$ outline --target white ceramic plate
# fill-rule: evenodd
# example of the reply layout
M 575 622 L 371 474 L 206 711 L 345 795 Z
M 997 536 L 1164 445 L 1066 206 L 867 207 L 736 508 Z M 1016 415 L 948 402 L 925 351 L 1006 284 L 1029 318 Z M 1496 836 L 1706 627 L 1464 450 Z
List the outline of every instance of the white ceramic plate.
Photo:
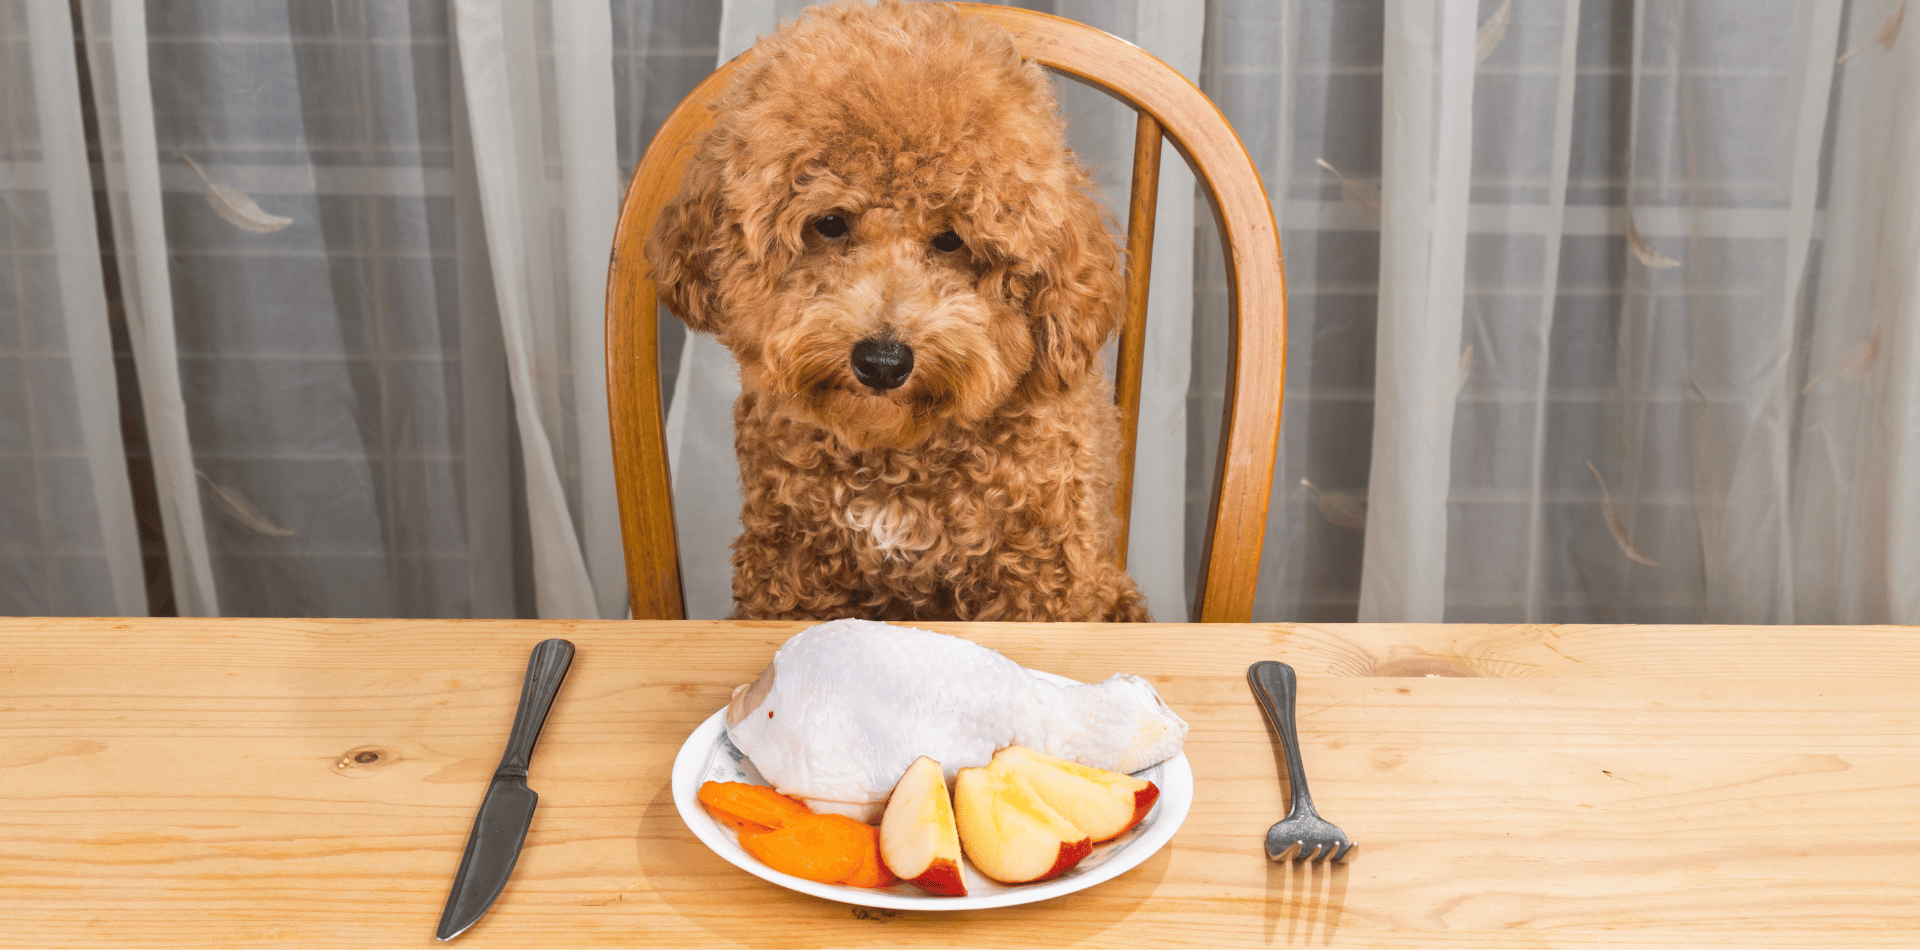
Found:
M 943 911 L 994 908 L 1046 900 L 1102 883 L 1142 863 L 1170 840 L 1188 814 L 1193 798 L 1193 775 L 1184 754 L 1134 774 L 1157 784 L 1161 797 L 1141 823 L 1115 840 L 1100 844 L 1074 868 L 1059 877 L 1037 884 L 1010 886 L 991 881 L 965 861 L 962 870 L 969 895 L 962 897 L 932 896 L 905 882 L 883 890 L 816 883 L 775 870 L 743 851 L 733 830 L 713 819 L 696 798 L 700 785 L 707 781 L 769 784 L 727 737 L 722 708 L 705 721 L 688 737 L 677 755 L 672 772 L 673 799 L 685 824 L 716 854 L 753 875 L 795 891 L 855 905 L 904 910 Z M 1041 672 L 1041 676 L 1062 684 L 1074 681 Z

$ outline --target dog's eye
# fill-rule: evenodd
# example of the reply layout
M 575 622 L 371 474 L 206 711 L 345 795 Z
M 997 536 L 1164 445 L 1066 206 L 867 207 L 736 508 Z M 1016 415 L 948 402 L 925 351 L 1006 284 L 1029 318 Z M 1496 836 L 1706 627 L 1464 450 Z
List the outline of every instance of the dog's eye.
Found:
M 848 233 L 849 228 L 847 223 L 841 216 L 830 214 L 817 219 L 811 224 L 816 232 L 825 237 L 831 239 L 843 237 Z
M 939 251 L 951 253 L 958 250 L 964 246 L 964 241 L 953 230 L 947 230 L 935 236 L 931 241 L 933 247 Z

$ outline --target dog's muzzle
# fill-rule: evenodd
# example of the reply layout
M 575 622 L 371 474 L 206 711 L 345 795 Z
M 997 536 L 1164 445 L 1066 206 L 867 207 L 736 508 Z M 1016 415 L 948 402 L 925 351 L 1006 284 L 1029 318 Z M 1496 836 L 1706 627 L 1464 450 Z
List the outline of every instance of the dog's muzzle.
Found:
M 915 360 L 912 348 L 896 340 L 878 337 L 860 340 L 851 350 L 850 363 L 855 376 L 862 384 L 877 390 L 892 390 L 904 384 L 912 373 Z

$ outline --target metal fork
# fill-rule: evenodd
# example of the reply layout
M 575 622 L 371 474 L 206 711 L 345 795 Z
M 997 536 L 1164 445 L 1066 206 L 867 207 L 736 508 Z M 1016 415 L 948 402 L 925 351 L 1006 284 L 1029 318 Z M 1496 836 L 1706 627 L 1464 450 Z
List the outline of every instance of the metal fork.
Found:
M 1317 814 L 1309 792 L 1298 742 L 1295 720 L 1296 673 L 1289 665 L 1276 661 L 1260 661 L 1248 669 L 1249 686 L 1268 719 L 1280 735 L 1292 794 L 1292 803 L 1288 816 L 1268 829 L 1265 846 L 1269 858 L 1276 861 L 1290 860 L 1302 862 L 1323 861 L 1333 863 L 1344 861 L 1355 846 L 1343 831 Z

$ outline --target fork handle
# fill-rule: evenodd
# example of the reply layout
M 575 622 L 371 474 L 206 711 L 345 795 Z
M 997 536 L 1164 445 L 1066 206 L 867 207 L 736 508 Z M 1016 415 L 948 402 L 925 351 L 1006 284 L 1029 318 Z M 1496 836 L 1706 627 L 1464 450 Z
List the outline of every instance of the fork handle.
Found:
M 1292 796 L 1289 818 L 1314 811 L 1297 736 L 1295 716 L 1297 681 L 1295 671 L 1287 664 L 1276 661 L 1259 661 L 1249 667 L 1248 678 L 1251 690 L 1269 721 L 1280 735 Z

